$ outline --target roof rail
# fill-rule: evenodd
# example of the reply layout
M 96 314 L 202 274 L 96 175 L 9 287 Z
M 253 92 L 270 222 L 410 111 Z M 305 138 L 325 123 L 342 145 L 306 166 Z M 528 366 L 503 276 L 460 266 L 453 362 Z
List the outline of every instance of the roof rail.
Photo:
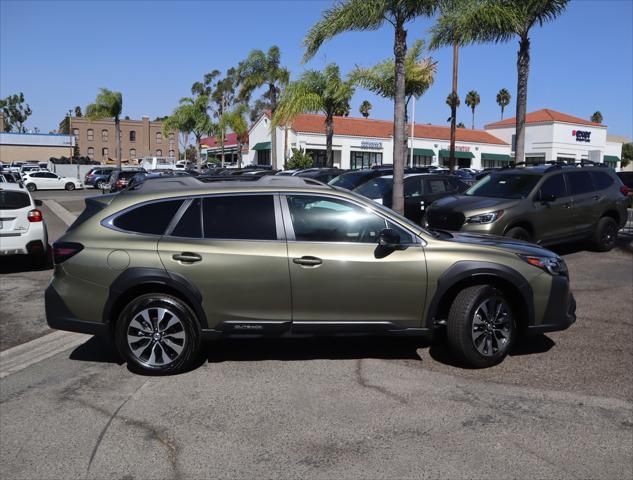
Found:
M 262 185 L 270 185 L 274 186 L 278 185 L 283 186 L 301 186 L 310 185 L 332 187 L 324 183 L 314 179 L 308 177 L 292 176 L 283 176 L 267 175 L 259 178 L 257 182 Z

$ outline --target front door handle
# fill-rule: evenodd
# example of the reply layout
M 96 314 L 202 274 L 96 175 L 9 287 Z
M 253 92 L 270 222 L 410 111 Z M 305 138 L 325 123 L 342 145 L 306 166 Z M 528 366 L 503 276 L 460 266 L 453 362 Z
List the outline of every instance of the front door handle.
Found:
M 187 252 L 183 252 L 179 254 L 174 254 L 172 257 L 174 260 L 186 263 L 193 263 L 198 262 L 202 260 L 201 256 L 195 253 Z
M 322 264 L 323 262 L 321 258 L 310 256 L 304 256 L 300 258 L 295 258 L 293 259 L 293 263 L 303 266 L 306 266 L 315 267 Z

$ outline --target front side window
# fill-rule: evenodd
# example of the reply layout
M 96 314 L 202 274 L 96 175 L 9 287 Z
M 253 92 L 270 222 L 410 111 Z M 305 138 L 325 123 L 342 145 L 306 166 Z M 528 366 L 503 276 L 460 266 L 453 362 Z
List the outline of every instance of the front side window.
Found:
M 170 200 L 150 203 L 140 206 L 120 215 L 114 219 L 113 225 L 118 228 L 130 232 L 145 234 L 162 235 L 178 210 L 182 204 L 182 200 Z
M 585 171 L 586 172 L 574 172 L 564 173 L 567 179 L 569 184 L 571 194 L 576 195 L 591 192 L 593 189 L 593 185 L 590 173 Z
M 445 179 L 430 179 L 426 181 L 427 189 L 429 194 L 434 194 L 443 193 L 451 189 L 447 187 Z
M 549 198 L 562 198 L 567 196 L 567 191 L 565 182 L 562 174 L 557 174 L 545 180 L 540 190 L 539 197 L 542 201 Z
M 540 175 L 533 174 L 515 173 L 499 174 L 491 173 L 468 190 L 464 195 L 473 196 L 479 196 L 497 198 L 519 199 L 527 197 L 541 178 Z
M 390 194 L 392 187 L 392 183 L 391 179 L 387 179 L 384 177 L 378 177 L 362 184 L 354 190 L 357 193 L 373 200 L 381 200 Z
M 277 240 L 273 195 L 229 195 L 227 196 L 208 197 L 203 199 L 203 232 L 205 238 L 216 239 L 261 240 Z
M 343 242 L 366 243 L 377 243 L 380 231 L 386 228 L 386 221 L 367 208 L 361 207 L 346 201 L 329 197 L 296 195 L 289 195 L 287 198 L 296 240 L 310 242 Z

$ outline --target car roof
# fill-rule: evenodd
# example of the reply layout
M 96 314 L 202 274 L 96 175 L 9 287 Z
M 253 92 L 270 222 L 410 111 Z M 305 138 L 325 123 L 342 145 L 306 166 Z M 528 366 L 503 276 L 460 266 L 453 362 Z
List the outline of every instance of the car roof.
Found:
M 14 191 L 18 191 L 23 192 L 28 194 L 29 192 L 18 184 L 16 183 L 3 182 L 1 183 L 0 184 L 0 191 L 4 190 L 7 191 L 11 190 Z

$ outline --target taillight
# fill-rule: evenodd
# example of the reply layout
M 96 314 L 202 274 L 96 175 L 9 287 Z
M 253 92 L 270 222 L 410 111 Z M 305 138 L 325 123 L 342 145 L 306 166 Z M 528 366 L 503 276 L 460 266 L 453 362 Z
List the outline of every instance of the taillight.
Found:
M 621 184 L 620 189 L 621 194 L 625 196 L 626 197 L 628 196 L 630 191 L 628 187 L 624 185 L 622 185 Z
M 27 217 L 28 221 L 31 222 L 41 222 L 43 219 L 41 211 L 37 209 L 33 209 L 28 212 Z
M 54 242 L 53 245 L 53 258 L 55 264 L 60 264 L 65 261 L 72 257 L 78 253 L 84 248 L 82 244 L 71 242 Z

